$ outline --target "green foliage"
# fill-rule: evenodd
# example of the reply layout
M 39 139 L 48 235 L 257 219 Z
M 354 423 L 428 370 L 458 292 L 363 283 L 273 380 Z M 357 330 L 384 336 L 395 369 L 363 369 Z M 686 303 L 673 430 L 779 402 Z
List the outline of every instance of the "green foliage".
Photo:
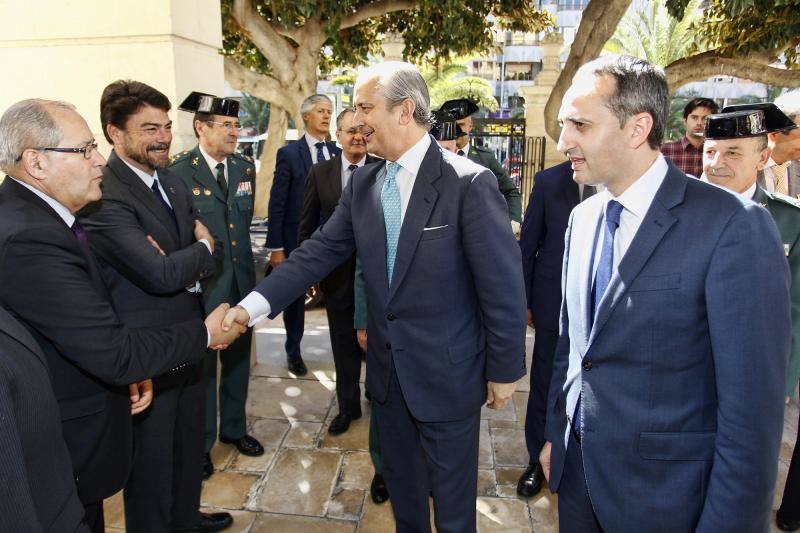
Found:
M 618 26 L 613 36 L 606 44 L 604 49 L 609 52 L 636 56 L 663 67 L 677 60 L 687 56 L 692 45 L 690 26 L 700 16 L 697 10 L 700 0 L 690 0 L 685 15 L 680 20 L 670 15 L 665 4 L 663 1 L 653 1 L 646 5 L 632 4 Z
M 268 126 L 270 111 L 270 103 L 250 95 L 245 94 L 240 101 L 240 121 L 244 127 L 248 128 L 252 127 L 260 134 L 265 132 Z
M 496 111 L 498 107 L 491 85 L 484 79 L 472 76 L 467 76 L 467 69 L 463 64 L 452 63 L 423 67 L 422 75 L 428 85 L 431 102 L 431 108 L 437 109 L 445 102 L 452 99 L 467 98 L 477 102 L 479 106 L 487 108 L 491 111 Z
M 327 39 L 321 51 L 320 70 L 325 72 L 342 65 L 357 66 L 366 62 L 369 54 L 380 55 L 380 36 L 390 32 L 398 32 L 404 37 L 406 45 L 405 52 L 409 60 L 427 59 L 437 62 L 468 53 L 489 51 L 493 47 L 492 18 L 497 19 L 503 28 L 532 32 L 541 31 L 553 25 L 553 20 L 545 10 L 539 11 L 536 0 L 420 0 L 416 9 L 401 11 L 367 19 L 354 27 L 341 29 L 341 18 L 375 2 L 368 0 L 252 0 L 258 12 L 267 22 L 284 29 L 301 29 L 310 20 L 319 20 L 323 22 Z M 242 33 L 232 20 L 231 13 L 232 0 L 222 0 L 223 44 L 222 53 L 233 58 L 244 66 L 260 73 L 270 74 L 270 65 L 258 48 Z M 293 46 L 299 44 L 286 37 Z
M 692 25 L 691 29 L 696 35 L 692 50 L 715 49 L 722 55 L 732 57 L 739 57 L 761 52 L 785 51 L 785 63 L 791 68 L 800 66 L 800 55 L 797 48 L 800 41 L 800 0 L 708 0 L 703 9 L 701 18 Z M 667 7 L 672 15 L 679 16 L 690 9 L 690 0 L 667 0 Z

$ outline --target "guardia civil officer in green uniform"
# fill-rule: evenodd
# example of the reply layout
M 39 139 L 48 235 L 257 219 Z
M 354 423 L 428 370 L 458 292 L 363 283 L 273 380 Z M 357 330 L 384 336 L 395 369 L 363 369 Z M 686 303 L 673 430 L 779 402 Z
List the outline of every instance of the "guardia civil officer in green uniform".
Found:
M 793 198 L 779 193 L 769 192 L 756 182 L 759 175 L 771 157 L 766 133 L 786 132 L 798 126 L 774 105 L 763 104 L 754 109 L 747 109 L 708 116 L 706 120 L 703 162 L 705 179 L 712 183 L 722 186 L 765 207 L 771 214 L 780 234 L 792 276 L 791 292 L 792 344 L 786 382 L 786 396 L 792 396 L 800 378 L 800 203 Z M 795 446 L 785 486 L 781 505 L 776 514 L 776 524 L 782 531 L 794 531 L 800 528 L 800 439 Z
M 223 302 L 235 304 L 255 286 L 254 260 L 250 244 L 249 227 L 253 216 L 255 185 L 255 168 L 251 158 L 235 153 L 240 125 L 238 120 L 239 102 L 232 99 L 192 92 L 178 108 L 182 110 L 195 113 L 193 127 L 199 142 L 194 149 L 175 155 L 171 161 L 170 170 L 182 178 L 190 191 L 198 214 L 223 248 L 224 267 L 203 285 L 203 303 L 207 313 Z M 243 455 L 258 456 L 264 453 L 262 445 L 246 432 L 245 406 L 248 388 L 252 334 L 250 330 L 224 351 L 208 351 L 205 361 L 205 376 L 206 390 L 204 479 L 215 471 L 209 453 L 217 437 L 217 389 L 219 392 L 219 438 L 221 442 L 234 444 Z M 217 388 L 217 356 L 218 352 L 221 366 L 220 382 Z
M 519 190 L 489 149 L 472 145 L 469 141 L 469 132 L 474 128 L 471 115 L 478 111 L 478 105 L 468 99 L 458 99 L 445 102 L 440 109 L 449 112 L 456 120 L 461 130 L 460 135 L 456 140 L 457 155 L 462 155 L 492 171 L 498 179 L 498 185 L 507 202 L 510 220 L 516 222 L 515 233 L 518 233 L 522 215 L 521 196 Z

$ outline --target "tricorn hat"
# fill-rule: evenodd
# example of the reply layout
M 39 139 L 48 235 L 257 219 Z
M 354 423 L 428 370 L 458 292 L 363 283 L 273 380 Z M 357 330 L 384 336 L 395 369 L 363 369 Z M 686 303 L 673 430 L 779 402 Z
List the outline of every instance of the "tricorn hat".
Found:
M 440 110 L 447 111 L 453 116 L 455 120 L 461 120 L 473 114 L 478 111 L 479 107 L 476 103 L 469 99 L 464 98 L 460 99 L 455 99 L 444 102 L 440 108 Z
M 231 98 L 220 98 L 213 95 L 192 91 L 178 107 L 181 110 L 196 113 L 203 113 L 234 117 L 238 117 L 239 105 L 239 101 Z
M 705 121 L 704 138 L 708 140 L 727 139 L 750 137 L 766 134 L 768 131 L 765 124 L 765 119 L 763 111 L 759 110 L 744 110 L 710 115 L 706 117 Z
M 434 123 L 430 130 L 430 134 L 436 139 L 441 141 L 450 140 L 454 140 L 463 134 L 463 132 L 457 123 L 455 118 L 450 112 L 440 109 L 440 110 L 433 112 Z
M 787 131 L 799 127 L 794 122 L 777 107 L 774 103 L 768 102 L 764 103 L 754 103 L 730 105 L 723 108 L 722 113 L 738 111 L 756 110 L 763 111 L 765 118 L 765 125 L 767 133 Z

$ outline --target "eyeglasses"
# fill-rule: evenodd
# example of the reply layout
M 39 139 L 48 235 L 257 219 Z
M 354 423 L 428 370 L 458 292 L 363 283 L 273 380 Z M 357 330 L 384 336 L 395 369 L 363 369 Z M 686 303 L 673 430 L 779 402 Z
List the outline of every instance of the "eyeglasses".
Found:
M 238 130 L 242 129 L 242 124 L 238 122 L 235 123 L 231 122 L 225 122 L 223 123 L 210 120 L 207 121 L 207 123 L 221 126 L 226 129 L 233 129 Z
M 93 142 L 81 148 L 51 147 L 40 147 L 32 148 L 30 149 L 41 151 L 49 151 L 63 153 L 81 153 L 86 160 L 91 159 L 93 153 L 98 147 L 97 142 Z M 21 154 L 16 158 L 16 162 L 18 162 L 22 159 L 23 155 Z

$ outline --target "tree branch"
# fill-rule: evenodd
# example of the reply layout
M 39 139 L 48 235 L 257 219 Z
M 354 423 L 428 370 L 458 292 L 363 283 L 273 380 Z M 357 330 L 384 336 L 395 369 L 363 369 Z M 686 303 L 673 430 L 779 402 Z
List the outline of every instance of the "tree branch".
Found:
M 411 0 L 378 0 L 361 7 L 354 12 L 347 15 L 342 18 L 339 28 L 344 29 L 355 26 L 367 19 L 384 15 L 388 13 L 414 9 L 419 6 L 419 1 Z
M 248 93 L 261 99 L 270 102 L 271 105 L 280 107 L 284 109 L 290 109 L 294 107 L 291 101 L 286 98 L 287 91 L 277 79 L 271 76 L 256 73 L 246 68 L 230 57 L 224 57 L 225 78 L 230 84 L 234 88 L 240 91 Z
M 800 70 L 789 70 L 772 67 L 752 57 L 737 58 L 725 57 L 714 51 L 709 51 L 675 61 L 665 68 L 670 91 L 673 93 L 687 83 L 705 80 L 713 76 L 723 75 L 739 77 L 779 87 L 800 87 Z
M 277 25 L 273 25 L 264 19 L 254 8 L 251 0 L 234 0 L 232 8 L 232 18 L 242 31 L 256 46 L 267 59 L 275 72 L 291 72 L 295 56 L 294 48 L 287 42 L 277 29 Z

